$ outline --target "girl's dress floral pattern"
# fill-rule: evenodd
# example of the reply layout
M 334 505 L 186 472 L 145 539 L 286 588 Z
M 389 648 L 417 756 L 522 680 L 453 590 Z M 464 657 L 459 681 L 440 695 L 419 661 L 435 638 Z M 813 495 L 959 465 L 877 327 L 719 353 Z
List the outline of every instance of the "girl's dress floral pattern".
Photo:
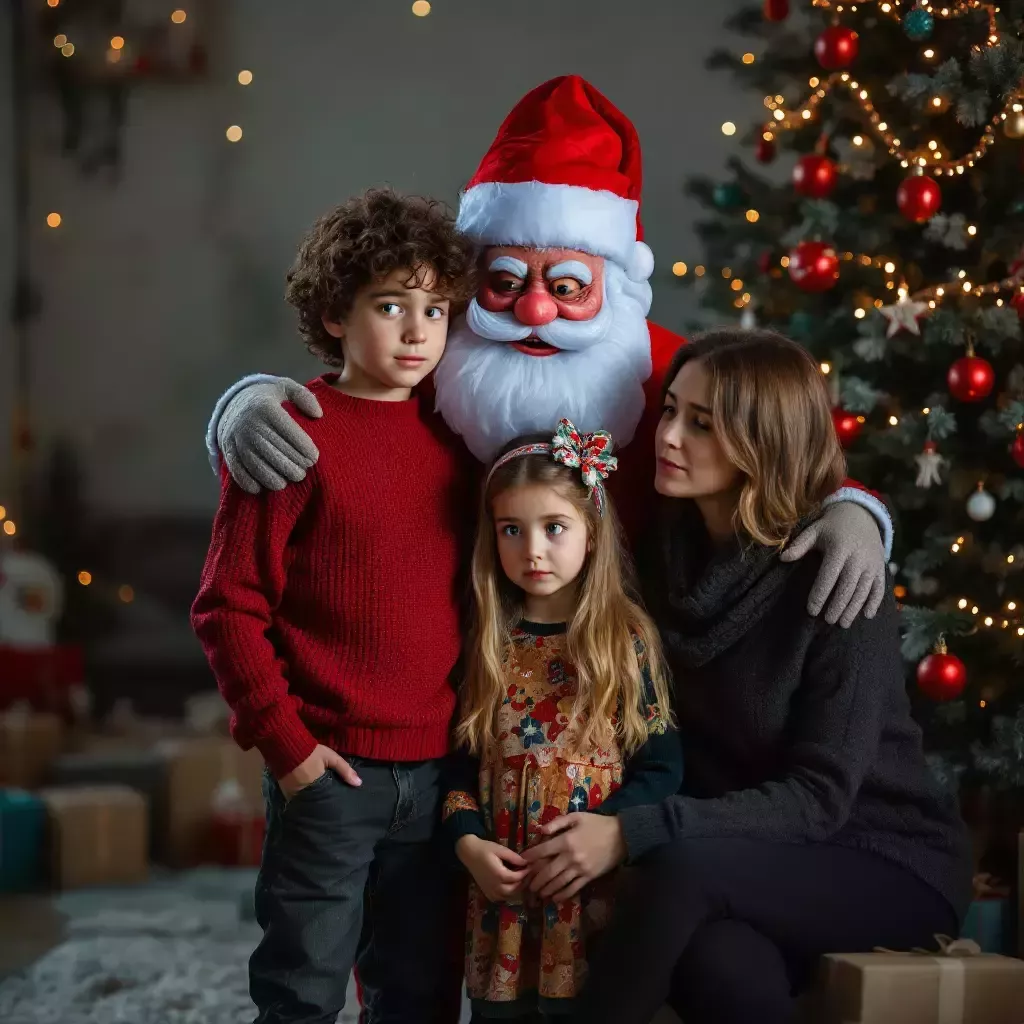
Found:
M 519 629 L 513 633 L 513 648 L 506 665 L 508 685 L 499 713 L 497 750 L 480 764 L 479 804 L 467 793 L 450 793 L 444 815 L 467 809 L 480 810 L 489 838 L 519 852 L 541 840 L 539 827 L 566 813 L 595 809 L 622 784 L 624 763 L 617 745 L 582 753 L 576 749 L 570 719 L 576 692 L 576 672 L 565 656 L 565 633 L 541 636 Z M 492 904 L 471 880 L 467 929 L 466 974 L 468 993 L 473 1000 L 510 1004 L 523 1000 L 557 1000 L 562 1007 L 579 993 L 586 976 L 585 951 L 588 937 L 606 924 L 611 907 L 608 878 L 598 880 L 573 899 L 557 904 L 526 893 L 521 902 Z M 667 727 L 656 704 L 648 704 L 649 733 L 662 734 Z M 643 661 L 643 647 L 638 643 L 638 657 Z

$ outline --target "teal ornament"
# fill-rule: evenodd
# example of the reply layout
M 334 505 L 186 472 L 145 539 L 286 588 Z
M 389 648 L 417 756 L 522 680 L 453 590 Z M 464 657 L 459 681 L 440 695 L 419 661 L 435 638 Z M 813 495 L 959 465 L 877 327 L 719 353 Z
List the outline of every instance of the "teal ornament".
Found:
M 713 200 L 716 207 L 725 210 L 734 209 L 744 204 L 745 194 L 742 188 L 737 183 L 724 183 L 716 186 L 713 195 Z
M 919 7 L 909 12 L 903 19 L 903 27 L 906 35 L 913 41 L 920 42 L 929 39 L 934 29 L 934 19 L 928 11 Z
M 812 336 L 814 327 L 815 319 L 811 314 L 803 311 L 797 311 L 792 314 L 789 323 L 789 334 L 794 340 L 801 341 L 810 340 Z

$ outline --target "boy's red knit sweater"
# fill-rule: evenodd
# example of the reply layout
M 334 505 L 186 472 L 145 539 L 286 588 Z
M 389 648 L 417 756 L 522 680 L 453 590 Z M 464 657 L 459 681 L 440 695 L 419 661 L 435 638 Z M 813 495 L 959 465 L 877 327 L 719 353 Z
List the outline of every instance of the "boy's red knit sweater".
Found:
M 322 405 L 322 419 L 301 421 L 321 453 L 303 482 L 254 496 L 245 493 L 223 473 L 221 499 L 191 620 L 232 714 L 231 733 L 243 748 L 257 747 L 276 777 L 292 771 L 320 742 L 343 754 L 404 762 L 445 755 L 455 700 L 449 677 L 460 649 L 458 576 L 467 529 L 469 467 L 463 444 L 449 433 L 426 401 L 384 402 L 350 398 L 330 386 L 337 375 L 328 374 L 309 385 Z

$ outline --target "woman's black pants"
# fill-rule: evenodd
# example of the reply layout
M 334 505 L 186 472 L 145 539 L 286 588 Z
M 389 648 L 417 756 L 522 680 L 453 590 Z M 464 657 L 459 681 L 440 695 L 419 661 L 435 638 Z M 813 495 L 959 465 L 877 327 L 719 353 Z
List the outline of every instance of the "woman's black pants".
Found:
M 614 919 L 595 952 L 585 992 L 574 1019 L 582 1024 L 647 1024 L 660 1006 L 668 1001 L 687 1024 L 790 1024 L 795 1018 L 795 994 L 810 981 L 818 959 L 823 953 L 869 951 L 878 945 L 892 948 L 933 947 L 935 933 L 956 934 L 956 912 L 938 892 L 907 870 L 874 854 L 827 844 L 786 844 L 740 839 L 683 840 L 656 849 L 623 872 Z

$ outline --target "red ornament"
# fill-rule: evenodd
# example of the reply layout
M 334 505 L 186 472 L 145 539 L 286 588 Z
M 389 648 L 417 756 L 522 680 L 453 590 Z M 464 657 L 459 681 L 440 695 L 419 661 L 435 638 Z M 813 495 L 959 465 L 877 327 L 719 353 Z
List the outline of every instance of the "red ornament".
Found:
M 969 349 L 968 354 L 955 362 L 948 371 L 947 380 L 950 393 L 961 402 L 975 402 L 983 400 L 992 392 L 995 382 L 995 375 L 992 365 L 985 359 L 974 355 L 973 349 Z
M 793 170 L 792 179 L 794 187 L 798 194 L 811 198 L 822 199 L 830 195 L 836 186 L 838 178 L 838 170 L 836 164 L 826 156 L 815 154 L 808 154 L 800 158 Z
M 856 415 L 846 411 L 839 407 L 834 407 L 832 411 L 832 418 L 840 444 L 844 449 L 850 446 L 860 434 L 862 429 L 862 420 Z
M 1024 468 L 1024 430 L 1019 429 L 1010 450 L 1011 457 L 1019 467 Z
M 775 158 L 777 150 L 774 138 L 768 139 L 762 136 L 758 141 L 755 154 L 758 161 L 765 164 L 771 163 Z
M 764 18 L 768 21 L 775 22 L 779 22 L 784 20 L 788 17 L 790 7 L 789 0 L 764 0 L 763 9 Z
M 788 270 L 790 277 L 796 285 L 806 292 L 823 292 L 833 287 L 839 279 L 839 258 L 832 244 L 818 241 L 805 241 L 800 243 L 790 252 Z
M 817 38 L 814 48 L 815 55 L 821 67 L 826 70 L 835 70 L 848 67 L 856 60 L 859 48 L 858 34 L 850 28 L 840 25 L 833 25 L 828 28 Z
M 1020 319 L 1024 321 L 1024 291 L 1018 290 L 1014 294 L 1010 301 L 1011 307 L 1015 309 Z
M 954 655 L 948 653 L 944 640 L 939 640 L 933 653 L 925 657 L 917 666 L 917 680 L 920 690 L 927 696 L 934 700 L 939 701 L 954 699 L 962 693 L 967 681 L 966 667 L 962 661 Z
M 924 223 L 936 214 L 941 206 L 941 191 L 937 181 L 922 174 L 914 174 L 903 181 L 897 190 L 897 204 L 900 211 L 908 220 L 917 223 Z

